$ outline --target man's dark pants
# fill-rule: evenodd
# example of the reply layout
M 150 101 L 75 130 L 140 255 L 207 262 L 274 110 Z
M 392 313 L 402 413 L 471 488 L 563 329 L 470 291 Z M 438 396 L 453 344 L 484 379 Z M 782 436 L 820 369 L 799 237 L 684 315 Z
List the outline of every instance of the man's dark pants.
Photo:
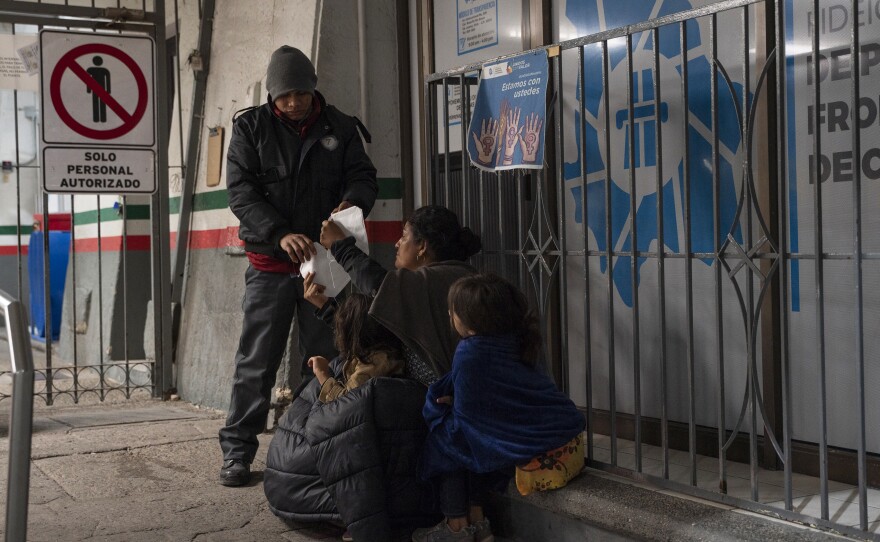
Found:
M 300 351 L 302 358 L 301 372 L 305 375 L 312 375 L 306 363 L 308 357 L 320 355 L 330 359 L 336 356 L 332 329 L 314 315 L 315 308 L 303 298 L 303 279 L 288 274 L 257 271 L 249 266 L 245 274 L 246 284 L 243 306 L 244 317 L 239 345 L 235 360 L 235 372 L 230 407 L 226 425 L 219 433 L 224 459 L 241 459 L 251 463 L 258 447 L 257 435 L 264 431 L 270 406 L 270 395 L 282 357 L 286 347 L 294 314 L 298 320 Z

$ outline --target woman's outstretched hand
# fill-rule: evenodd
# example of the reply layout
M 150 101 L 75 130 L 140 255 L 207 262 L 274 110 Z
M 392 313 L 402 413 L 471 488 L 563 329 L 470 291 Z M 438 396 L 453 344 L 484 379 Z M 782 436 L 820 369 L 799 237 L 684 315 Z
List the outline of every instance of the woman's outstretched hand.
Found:
M 325 286 L 314 282 L 314 274 L 313 272 L 306 275 L 303 282 L 304 292 L 303 296 L 305 300 L 314 305 L 316 308 L 321 309 L 327 302 L 329 298 L 323 293 L 325 290 Z
M 331 245 L 336 241 L 341 240 L 345 238 L 345 234 L 339 226 L 331 220 L 326 220 L 322 222 L 322 228 L 320 233 L 319 242 L 325 249 L 330 250 Z

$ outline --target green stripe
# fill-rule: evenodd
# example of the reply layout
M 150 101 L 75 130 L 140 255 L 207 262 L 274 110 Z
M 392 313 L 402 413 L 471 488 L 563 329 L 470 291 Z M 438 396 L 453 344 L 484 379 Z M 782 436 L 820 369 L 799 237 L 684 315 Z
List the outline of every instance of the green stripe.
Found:
M 197 193 L 194 198 L 193 205 L 193 210 L 196 211 L 223 209 L 228 208 L 228 198 L 227 191 L 225 189 L 209 192 Z
M 193 207 L 193 212 L 223 209 L 228 208 L 228 195 L 226 189 L 194 194 Z M 379 188 L 378 199 L 400 199 L 402 195 L 402 180 L 398 178 L 377 178 Z M 127 207 L 129 219 L 150 219 L 149 205 L 130 205 Z M 74 214 L 74 224 L 79 225 L 88 224 L 97 222 L 98 211 L 94 210 Z M 101 209 L 101 222 L 118 220 L 122 217 L 114 208 Z M 169 199 L 169 210 L 171 214 L 179 214 L 181 197 L 176 196 Z
M 0 226 L 0 235 L 18 235 L 18 227 L 14 225 L 10 226 Z M 21 225 L 20 230 L 21 235 L 28 235 L 32 233 L 33 229 L 32 225 Z
M 194 194 L 193 205 L 193 212 L 223 209 L 228 208 L 228 197 L 226 189 Z M 181 197 L 177 196 L 169 199 L 169 209 L 171 214 L 179 214 Z
M 398 178 L 379 178 L 377 179 L 379 187 L 378 199 L 402 199 L 402 179 Z
M 194 194 L 193 205 L 193 212 L 215 210 L 229 208 L 227 189 L 222 189 L 213 191 Z M 399 178 L 377 178 L 379 188 L 378 195 L 378 199 L 400 199 L 402 196 L 402 180 Z M 169 199 L 169 209 L 171 214 L 179 214 L 181 196 L 176 196 Z
M 126 206 L 127 218 L 130 220 L 150 220 L 150 205 L 138 205 L 132 204 Z M 99 210 L 92 210 L 76 213 L 72 216 L 74 225 L 86 225 L 98 222 Z M 100 211 L 100 219 L 102 223 L 112 221 L 121 220 L 121 210 L 110 208 L 102 208 Z

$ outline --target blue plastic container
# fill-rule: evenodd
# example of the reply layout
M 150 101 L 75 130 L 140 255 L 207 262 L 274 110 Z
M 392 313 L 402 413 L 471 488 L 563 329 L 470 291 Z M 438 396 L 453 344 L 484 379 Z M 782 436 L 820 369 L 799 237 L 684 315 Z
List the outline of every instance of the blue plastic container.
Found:
M 70 232 L 58 231 L 49 231 L 50 287 L 51 333 L 52 340 L 57 340 L 60 334 L 65 282 L 70 249 Z M 46 341 L 46 316 L 44 270 L 43 232 L 39 231 L 31 234 L 28 253 L 29 296 L 30 304 L 31 334 L 35 339 Z

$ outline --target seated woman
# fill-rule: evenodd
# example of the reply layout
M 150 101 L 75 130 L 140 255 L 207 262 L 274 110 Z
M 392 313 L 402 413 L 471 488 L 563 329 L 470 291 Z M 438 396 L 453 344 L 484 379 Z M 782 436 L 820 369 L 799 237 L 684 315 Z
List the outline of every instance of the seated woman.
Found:
M 459 278 L 476 274 L 475 268 L 463 262 L 481 249 L 479 238 L 467 228 L 462 228 L 456 215 L 445 207 L 429 206 L 418 209 L 406 223 L 397 247 L 395 270 L 388 271 L 357 248 L 353 238 L 346 238 L 331 221 L 322 229 L 321 241 L 350 275 L 357 289 L 374 298 L 368 314 L 398 337 L 403 344 L 407 378 L 375 378 L 331 402 L 322 405 L 319 399 L 321 388 L 317 379 L 303 389 L 284 415 L 270 445 L 263 486 L 271 509 L 277 516 L 294 521 L 343 521 L 357 541 L 392 540 L 392 531 L 436 522 L 437 509 L 430 486 L 417 478 L 416 463 L 428 430 L 421 415 L 427 386 L 449 372 L 458 337 L 450 324 L 446 304 L 449 287 Z M 323 295 L 323 287 L 308 280 L 306 295 L 319 308 L 318 315 L 329 322 L 336 310 L 335 301 Z
M 396 244 L 395 270 L 387 271 L 358 248 L 353 237 L 346 237 L 340 228 L 331 221 L 324 221 L 319 241 L 349 274 L 358 290 L 374 297 L 369 314 L 403 341 L 408 375 L 428 386 L 449 371 L 458 336 L 449 324 L 446 299 L 451 284 L 460 278 L 477 273 L 475 269 L 464 262 L 481 249 L 480 239 L 468 228 L 459 226 L 458 216 L 443 206 L 426 206 L 416 210 L 405 224 L 401 238 Z M 322 295 L 325 286 L 313 283 L 311 275 L 304 282 L 304 297 L 318 307 L 317 315 L 329 323 L 336 308 L 336 301 Z

